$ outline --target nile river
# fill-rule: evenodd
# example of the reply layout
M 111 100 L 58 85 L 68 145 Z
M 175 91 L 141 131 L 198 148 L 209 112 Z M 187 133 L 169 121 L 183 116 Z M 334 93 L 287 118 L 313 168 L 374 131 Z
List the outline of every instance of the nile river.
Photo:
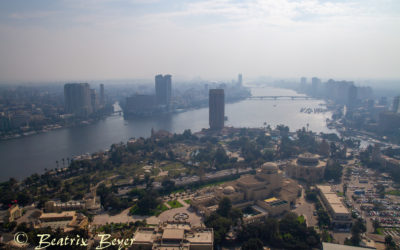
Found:
M 199 131 L 203 128 L 208 128 L 208 107 L 179 113 L 165 115 L 157 117 L 124 120 L 122 116 L 111 116 L 93 124 L 82 127 L 66 128 L 16 139 L 0 142 L 0 181 L 4 181 L 11 177 L 21 179 L 35 173 L 41 173 L 46 169 L 56 168 L 56 159 L 60 162 L 58 167 L 63 167 L 61 159 L 87 153 L 91 153 L 109 148 L 112 143 L 124 142 L 133 137 L 149 137 L 152 127 L 156 130 L 163 129 L 175 133 L 180 133 L 189 128 L 194 132 Z M 331 113 L 314 113 L 308 114 L 299 112 L 301 108 L 320 108 L 323 101 L 317 100 L 245 100 L 235 103 L 225 105 L 225 114 L 228 118 L 225 126 L 244 127 L 263 127 L 265 122 L 273 127 L 279 124 L 284 124 L 290 127 L 291 132 L 309 124 L 309 129 L 316 132 L 331 132 L 326 126 L 325 119 L 331 117 Z M 292 90 L 272 88 L 252 88 L 253 96 L 278 95 L 299 95 Z

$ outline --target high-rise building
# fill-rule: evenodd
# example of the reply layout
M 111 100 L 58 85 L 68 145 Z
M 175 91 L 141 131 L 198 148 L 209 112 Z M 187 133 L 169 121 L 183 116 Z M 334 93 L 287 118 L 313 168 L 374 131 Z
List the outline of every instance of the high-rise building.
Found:
M 356 104 L 357 100 L 357 87 L 353 85 L 350 85 L 348 88 L 348 95 L 347 106 L 350 108 L 354 108 Z
M 86 116 L 92 113 L 93 111 L 91 103 L 91 92 L 90 87 L 88 83 L 69 83 L 64 85 L 64 96 L 65 108 L 65 112 L 68 113 L 74 114 L 78 116 Z
M 223 128 L 224 126 L 225 112 L 224 114 L 225 109 L 225 107 L 224 89 L 210 89 L 209 92 L 209 124 L 211 129 L 213 129 L 218 130 Z
M 95 89 L 90 89 L 91 97 L 91 105 L 93 112 L 99 111 L 98 110 L 100 105 L 99 98 L 98 94 L 97 94 Z
M 312 87 L 311 92 L 313 96 L 317 96 L 319 92 L 319 90 L 321 86 L 321 80 L 319 78 L 315 77 L 313 77 L 311 81 L 312 81 Z
M 400 102 L 400 96 L 396 96 L 396 98 L 395 96 L 393 100 L 393 104 L 392 111 L 395 113 L 400 113 L 399 107 L 400 105 L 399 106 Z
M 239 74 L 238 77 L 238 86 L 242 86 L 243 83 L 242 74 Z
M 100 105 L 103 106 L 105 105 L 105 101 L 104 90 L 104 84 L 100 84 Z
M 305 77 L 301 77 L 300 80 L 300 89 L 301 91 L 305 91 L 307 87 L 306 88 L 307 84 L 307 78 Z
M 171 84 L 172 86 L 171 79 L 172 75 L 164 75 L 164 76 L 160 74 L 155 76 L 155 88 L 157 105 L 164 105 L 168 107 L 170 106 L 171 102 Z

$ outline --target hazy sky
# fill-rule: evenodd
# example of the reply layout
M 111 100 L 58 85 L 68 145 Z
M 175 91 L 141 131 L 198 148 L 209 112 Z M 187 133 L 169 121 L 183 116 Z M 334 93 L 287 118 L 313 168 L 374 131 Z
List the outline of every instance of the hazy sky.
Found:
M 169 73 L 175 76 L 192 78 L 199 76 L 210 80 L 236 77 L 237 73 L 242 72 L 245 78 L 258 76 L 287 77 L 313 76 L 339 78 L 400 78 L 400 0 L 260 0 L 248 1 L 206 0 L 202 1 L 144 0 L 59 0 L 27 1 L 13 0 L 0 0 L 0 81 L 51 81 L 116 79 L 121 78 L 153 78 L 156 73 Z

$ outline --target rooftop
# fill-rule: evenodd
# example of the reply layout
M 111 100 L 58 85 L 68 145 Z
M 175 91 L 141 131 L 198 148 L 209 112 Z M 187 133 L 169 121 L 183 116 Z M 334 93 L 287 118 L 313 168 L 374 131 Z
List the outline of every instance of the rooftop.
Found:
M 323 250 L 365 250 L 366 248 L 361 247 L 357 247 L 344 245 L 329 243 L 323 242 Z
M 209 244 L 213 242 L 213 234 L 208 230 L 201 232 L 196 232 L 192 235 L 188 235 L 187 240 L 191 243 L 209 243 Z
M 333 209 L 334 213 L 341 214 L 347 214 L 349 213 L 348 209 L 344 206 L 341 200 L 337 195 L 335 192 L 331 191 L 331 187 L 326 185 L 317 185 L 317 187 L 326 199 L 331 207 Z
M 42 213 L 40 217 L 40 219 L 53 218 L 58 218 L 73 217 L 77 214 L 76 213 L 75 211 L 64 211 L 66 212 L 56 213 Z
M 184 230 L 182 229 L 178 229 L 166 228 L 168 229 L 164 229 L 162 237 L 162 239 L 168 239 L 166 240 L 172 239 L 177 240 L 175 239 L 183 240 L 184 238 Z
M 147 229 L 140 229 L 135 233 L 134 240 L 136 242 L 153 242 L 153 236 L 155 235 L 154 233 L 154 229 L 151 230 Z

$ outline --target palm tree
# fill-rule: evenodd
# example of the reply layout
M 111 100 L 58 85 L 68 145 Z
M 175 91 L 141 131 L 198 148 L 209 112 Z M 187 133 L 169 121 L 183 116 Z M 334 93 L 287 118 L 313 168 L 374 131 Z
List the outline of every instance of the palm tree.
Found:
M 58 169 L 59 164 L 58 160 L 56 160 L 56 163 Z
M 65 160 L 66 159 L 62 158 L 63 166 L 64 168 L 65 164 Z

